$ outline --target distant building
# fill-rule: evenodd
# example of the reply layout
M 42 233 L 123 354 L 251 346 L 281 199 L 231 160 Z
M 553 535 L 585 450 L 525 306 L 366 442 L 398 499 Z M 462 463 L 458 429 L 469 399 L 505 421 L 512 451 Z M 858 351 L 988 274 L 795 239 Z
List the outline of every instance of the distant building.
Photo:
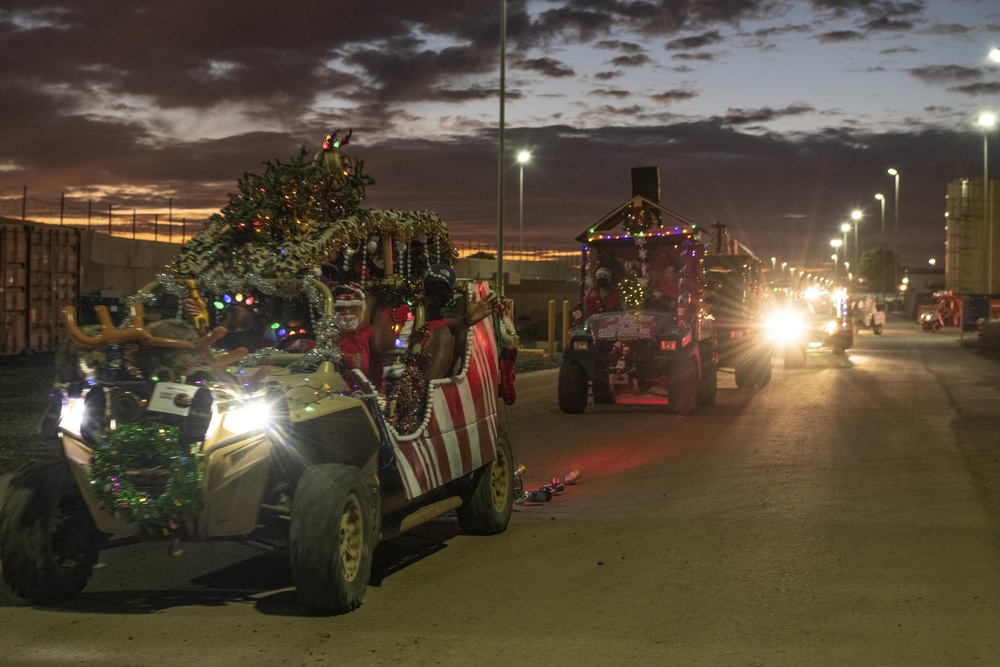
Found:
M 963 178 L 948 182 L 947 190 L 945 278 L 946 288 L 957 294 L 985 294 L 988 290 L 989 257 L 988 250 L 990 233 L 989 216 L 984 195 L 983 180 Z M 994 294 L 1000 293 L 1000 257 L 996 251 L 1000 241 L 1000 204 L 997 200 L 998 191 L 996 179 L 991 179 L 989 183 L 993 201 L 992 206 L 993 236 L 992 253 L 992 286 Z

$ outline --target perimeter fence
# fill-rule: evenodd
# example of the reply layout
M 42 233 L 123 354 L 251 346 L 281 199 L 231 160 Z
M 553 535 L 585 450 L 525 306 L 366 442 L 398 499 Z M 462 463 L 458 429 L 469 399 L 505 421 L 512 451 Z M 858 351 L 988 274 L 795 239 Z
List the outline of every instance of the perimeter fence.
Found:
M 19 194 L 0 187 L 0 217 L 21 221 L 83 228 L 112 236 L 181 244 L 197 234 L 208 219 L 209 212 L 202 209 L 177 207 L 172 198 L 166 201 L 166 205 L 147 203 L 135 207 L 90 199 L 68 197 L 62 193 L 57 200 L 29 196 L 26 186 Z M 570 267 L 579 267 L 581 253 L 577 250 L 556 249 L 539 245 L 520 248 L 513 243 L 505 244 L 504 261 L 534 261 L 551 262 Z M 468 240 L 456 240 L 452 238 L 461 258 L 496 259 L 497 244 Z

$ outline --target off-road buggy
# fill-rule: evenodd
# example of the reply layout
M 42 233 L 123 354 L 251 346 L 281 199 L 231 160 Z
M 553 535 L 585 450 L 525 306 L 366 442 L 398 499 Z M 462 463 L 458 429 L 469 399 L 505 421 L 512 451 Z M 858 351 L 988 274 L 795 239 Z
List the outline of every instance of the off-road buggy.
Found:
M 399 370 L 379 389 L 364 374 L 346 371 L 338 344 L 340 329 L 328 278 L 356 281 L 386 309 L 408 304 L 412 340 L 419 340 L 423 316 L 421 275 L 429 264 L 451 262 L 455 253 L 443 222 L 433 213 L 359 209 L 367 182 L 360 165 L 341 153 L 334 135 L 313 161 L 302 153 L 289 164 L 269 163 L 263 176 L 248 175 L 240 183 L 240 193 L 190 241 L 156 282 L 128 300 L 132 315 L 121 329 L 101 309 L 99 331 L 77 327 L 73 308 L 65 313 L 67 326 L 88 373 L 62 379 L 53 395 L 63 459 L 31 462 L 14 474 L 0 514 L 0 554 L 4 579 L 16 595 L 41 604 L 57 603 L 81 593 L 111 535 L 166 540 L 178 554 L 184 541 L 267 535 L 284 541 L 300 600 L 312 611 L 341 613 L 360 605 L 370 576 L 373 549 L 379 542 L 454 509 L 465 532 L 494 535 L 505 530 L 512 511 L 515 462 L 511 441 L 498 425 L 498 322 L 491 316 L 471 326 L 460 342 L 454 375 L 426 382 L 420 376 L 420 349 L 415 345 L 388 356 L 386 366 Z M 261 349 L 217 349 L 227 332 L 220 327 L 197 339 L 166 335 L 145 317 L 164 302 L 212 321 L 234 303 L 275 321 L 263 333 L 277 339 Z M 460 282 L 463 298 L 485 299 L 487 283 Z M 176 357 L 200 353 L 204 369 L 182 373 Z

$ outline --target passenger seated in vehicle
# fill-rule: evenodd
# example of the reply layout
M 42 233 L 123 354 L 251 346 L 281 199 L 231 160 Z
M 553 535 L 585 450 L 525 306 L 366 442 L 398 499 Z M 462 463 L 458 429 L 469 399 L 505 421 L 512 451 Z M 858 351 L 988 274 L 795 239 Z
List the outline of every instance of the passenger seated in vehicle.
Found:
M 612 271 L 605 266 L 597 269 L 594 275 L 594 285 L 586 294 L 584 305 L 585 311 L 588 316 L 597 313 L 621 310 L 621 299 L 617 288 L 612 285 Z
M 372 323 L 367 322 L 365 306 L 367 301 L 367 295 L 359 286 L 349 284 L 335 287 L 333 291 L 335 311 L 338 317 L 336 325 L 339 335 L 337 342 L 342 355 L 343 371 L 350 384 L 349 372 L 355 369 L 361 370 L 377 391 L 382 389 L 382 359 L 384 354 L 391 350 L 395 342 L 395 338 L 390 311 L 386 309 L 376 309 Z
M 676 310 L 680 291 L 680 285 L 677 267 L 671 263 L 665 263 L 659 270 L 655 268 L 651 270 L 649 285 L 649 292 L 645 304 L 646 308 L 656 310 Z
M 425 274 L 424 281 L 427 331 L 421 343 L 430 360 L 424 370 L 425 380 L 431 380 L 452 375 L 459 358 L 457 351 L 461 351 L 468 328 L 489 316 L 498 305 L 498 298 L 494 293 L 486 300 L 473 300 L 461 297 L 454 289 L 456 278 L 453 268 L 446 264 L 434 264 Z

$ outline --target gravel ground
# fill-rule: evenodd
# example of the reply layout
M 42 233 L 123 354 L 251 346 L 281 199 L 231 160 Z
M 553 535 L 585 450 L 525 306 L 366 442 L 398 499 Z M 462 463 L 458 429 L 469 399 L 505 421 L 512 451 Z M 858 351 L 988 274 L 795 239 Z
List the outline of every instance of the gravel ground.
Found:
M 32 459 L 58 456 L 59 450 L 56 442 L 42 438 L 36 433 L 45 408 L 54 376 L 54 362 L 52 354 L 35 354 L 33 355 L 0 357 L 0 475 L 10 472 Z M 558 360 L 551 361 L 541 355 L 519 355 L 515 368 L 517 374 L 558 367 Z

